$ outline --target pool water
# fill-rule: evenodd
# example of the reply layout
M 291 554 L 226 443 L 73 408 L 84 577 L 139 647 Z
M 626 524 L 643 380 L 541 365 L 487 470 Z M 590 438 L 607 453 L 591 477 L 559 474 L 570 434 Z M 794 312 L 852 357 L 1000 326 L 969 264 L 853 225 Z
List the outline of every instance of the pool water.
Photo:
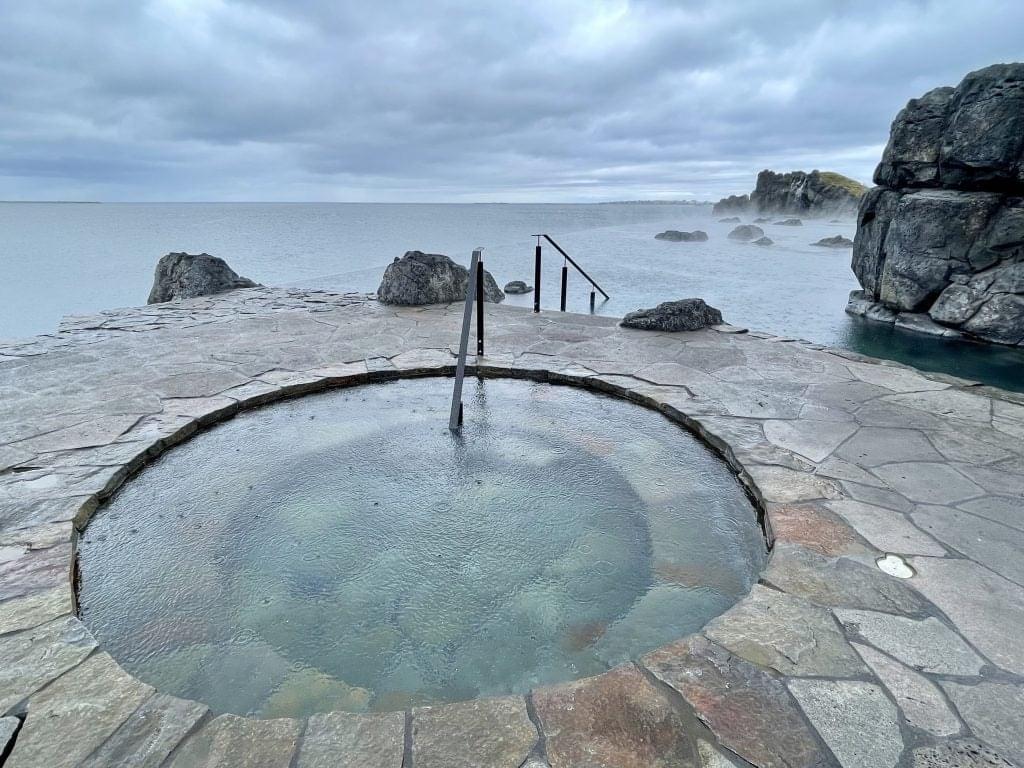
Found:
M 80 542 L 80 611 L 105 650 L 136 676 L 165 692 L 205 702 L 214 710 L 262 717 L 305 716 L 318 711 L 391 711 L 418 705 L 527 691 L 536 686 L 592 675 L 697 629 L 747 593 L 764 563 L 765 549 L 755 511 L 729 468 L 691 435 L 653 410 L 582 390 L 515 380 L 467 381 L 465 427 L 458 437 L 447 430 L 451 379 L 414 379 L 318 394 L 240 415 L 171 451 L 127 484 L 91 521 Z

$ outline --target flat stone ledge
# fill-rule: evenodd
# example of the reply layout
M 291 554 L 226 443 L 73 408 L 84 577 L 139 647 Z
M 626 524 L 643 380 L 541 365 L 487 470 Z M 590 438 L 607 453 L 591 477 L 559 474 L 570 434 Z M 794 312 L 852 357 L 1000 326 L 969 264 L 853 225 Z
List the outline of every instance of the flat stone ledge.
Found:
M 25 716 L 11 763 L 177 765 L 317 765 L 337 750 L 359 765 L 402 765 L 407 739 L 418 766 L 475 764 L 570 765 L 574 754 L 604 754 L 624 765 L 726 764 L 731 753 L 758 765 L 886 764 L 915 746 L 887 724 L 901 717 L 919 732 L 949 735 L 957 722 L 947 697 L 963 717 L 963 739 L 978 737 L 1009 759 L 1020 760 L 1011 713 L 1024 689 L 1024 664 L 1018 639 L 1024 629 L 1024 587 L 1013 581 L 1012 560 L 1022 547 L 1013 536 L 978 542 L 957 539 L 948 524 L 972 513 L 1012 527 L 1024 493 L 1024 397 L 816 345 L 723 327 L 686 334 L 651 334 L 618 329 L 614 319 L 487 306 L 488 356 L 470 361 L 470 371 L 588 387 L 655 408 L 703 438 L 730 463 L 758 502 L 769 543 L 779 537 L 762 586 L 705 630 L 730 650 L 696 636 L 658 650 L 634 667 L 532 694 L 532 706 L 517 697 L 434 707 L 406 715 L 317 715 L 306 722 L 206 716 L 204 706 L 156 693 L 118 668 L 68 612 L 73 533 L 130 475 L 161 452 L 241 410 L 322 389 L 411 376 L 452 374 L 461 306 L 383 308 L 364 295 L 259 289 L 66 320 L 58 334 L 0 344 L 0 648 L 0 682 L 0 723 Z M 915 575 L 903 582 L 877 570 L 875 559 L 892 550 L 910 557 Z M 60 752 L 62 722 L 82 729 L 73 751 Z M 866 735 L 849 723 L 875 719 L 878 732 Z M 887 615 L 869 624 L 850 620 L 870 613 Z M 483 745 L 475 756 L 464 747 L 475 738 Z M 74 714 L 85 707 L 97 714 L 87 721 Z M 898 627 L 914 627 L 909 646 Z

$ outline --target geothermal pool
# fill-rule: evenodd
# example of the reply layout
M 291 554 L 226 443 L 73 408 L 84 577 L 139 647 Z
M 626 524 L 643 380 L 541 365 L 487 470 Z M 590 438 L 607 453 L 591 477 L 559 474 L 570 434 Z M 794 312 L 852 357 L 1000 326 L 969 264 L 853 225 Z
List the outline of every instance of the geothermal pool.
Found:
M 79 604 L 82 617 L 104 648 L 132 673 L 161 691 L 207 703 L 213 710 L 262 717 L 303 716 L 322 711 L 391 711 L 418 705 L 527 691 L 537 686 L 596 674 L 699 628 L 747 593 L 765 562 L 765 547 L 755 511 L 731 470 L 693 436 L 661 415 L 631 403 L 571 388 L 516 380 L 466 381 L 466 423 L 460 437 L 447 431 L 451 379 L 404 380 L 318 394 L 249 412 L 200 434 L 147 467 L 96 514 L 79 541 Z

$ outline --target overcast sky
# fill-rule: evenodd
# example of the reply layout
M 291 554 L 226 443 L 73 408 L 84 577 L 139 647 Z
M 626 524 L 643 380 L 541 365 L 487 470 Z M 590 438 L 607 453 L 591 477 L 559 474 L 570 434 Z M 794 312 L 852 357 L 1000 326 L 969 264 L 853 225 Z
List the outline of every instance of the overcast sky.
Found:
M 830 169 L 868 182 L 895 113 L 910 98 L 938 85 L 956 84 L 966 72 L 991 63 L 1024 59 L 1024 0 L 547 0 L 492 3 L 484 0 L 62 0 L 0 0 L 0 199 L 452 201 L 576 201 L 663 198 L 711 199 L 750 189 L 758 169 Z

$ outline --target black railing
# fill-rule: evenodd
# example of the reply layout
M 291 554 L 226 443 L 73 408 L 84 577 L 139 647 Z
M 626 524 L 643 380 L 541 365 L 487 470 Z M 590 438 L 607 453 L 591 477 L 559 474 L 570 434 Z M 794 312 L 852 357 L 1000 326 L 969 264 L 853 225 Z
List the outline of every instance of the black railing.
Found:
M 568 275 L 568 265 L 572 265 L 590 284 L 593 288 L 590 293 L 590 310 L 594 310 L 596 299 L 596 292 L 600 292 L 606 301 L 611 297 L 574 261 L 565 250 L 547 234 L 536 234 L 537 242 L 535 250 L 534 297 L 534 312 L 540 312 L 541 291 L 542 253 L 541 238 L 547 240 L 565 259 L 561 273 L 560 311 L 566 311 L 566 306 Z

